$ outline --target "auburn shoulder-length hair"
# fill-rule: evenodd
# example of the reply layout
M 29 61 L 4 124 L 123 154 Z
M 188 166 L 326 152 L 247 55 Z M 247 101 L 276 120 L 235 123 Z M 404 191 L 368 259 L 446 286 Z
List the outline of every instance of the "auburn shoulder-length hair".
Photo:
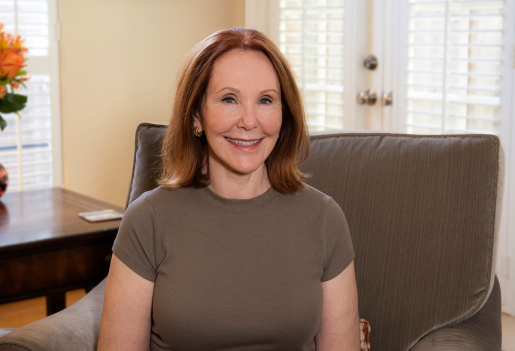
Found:
M 227 52 L 235 49 L 259 51 L 266 55 L 272 64 L 279 80 L 281 91 L 282 113 L 282 123 L 279 138 L 265 163 L 270 184 L 277 191 L 284 194 L 297 192 L 305 187 L 303 180 L 310 176 L 298 170 L 298 165 L 308 158 L 310 142 L 301 95 L 296 83 L 292 68 L 275 44 L 259 31 L 242 28 L 233 28 L 215 32 L 196 45 L 187 56 L 179 72 L 178 81 L 171 121 L 166 129 L 161 152 L 162 172 L 158 184 L 170 189 L 186 186 L 201 188 L 209 185 L 209 163 L 207 141 L 204 133 L 200 138 L 193 135 L 193 116 L 196 112 L 202 121 L 202 105 L 215 61 Z M 207 174 L 202 174 L 203 165 L 206 164 Z

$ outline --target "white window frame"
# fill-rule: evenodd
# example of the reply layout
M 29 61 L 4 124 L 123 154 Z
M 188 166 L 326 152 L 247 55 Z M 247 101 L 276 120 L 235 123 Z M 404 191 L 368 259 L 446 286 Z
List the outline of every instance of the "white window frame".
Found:
M 60 26 L 58 14 L 58 0 L 48 0 L 49 28 L 49 48 L 50 86 L 52 135 L 52 155 L 53 187 L 63 187 L 62 156 L 61 112 L 60 91 L 60 72 L 59 53 L 60 31 Z

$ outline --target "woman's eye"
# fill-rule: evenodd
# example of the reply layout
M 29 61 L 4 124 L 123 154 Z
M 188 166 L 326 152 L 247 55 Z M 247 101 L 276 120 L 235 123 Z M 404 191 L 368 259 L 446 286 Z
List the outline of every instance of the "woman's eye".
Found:
M 271 100 L 267 98 L 265 98 L 261 99 L 261 102 L 265 101 L 264 102 L 264 104 L 271 104 L 272 102 Z
M 227 102 L 229 103 L 232 103 L 234 100 L 235 99 L 231 97 L 227 97 L 221 100 Z

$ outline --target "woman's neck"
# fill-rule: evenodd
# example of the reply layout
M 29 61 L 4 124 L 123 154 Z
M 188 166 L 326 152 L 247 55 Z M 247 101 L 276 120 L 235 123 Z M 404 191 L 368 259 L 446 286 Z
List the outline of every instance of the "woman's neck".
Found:
M 253 172 L 248 174 L 243 174 L 230 170 L 215 162 L 210 162 L 209 170 L 210 180 L 209 188 L 218 195 L 225 198 L 234 199 L 251 199 L 264 193 L 271 187 L 268 177 L 266 166 L 264 163 L 257 169 Z

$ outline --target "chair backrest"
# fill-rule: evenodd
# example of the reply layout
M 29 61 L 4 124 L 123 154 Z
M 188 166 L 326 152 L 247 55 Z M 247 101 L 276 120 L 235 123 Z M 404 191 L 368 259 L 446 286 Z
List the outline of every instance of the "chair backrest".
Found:
M 355 263 L 360 316 L 370 322 L 372 330 L 371 350 L 408 350 L 421 338 L 433 330 L 465 320 L 477 312 L 486 301 L 492 288 L 494 279 L 493 270 L 495 239 L 499 224 L 499 208 L 498 183 L 500 149 L 499 138 L 491 135 L 455 135 L 429 136 L 379 133 L 367 134 L 346 133 L 340 134 L 312 136 L 309 159 L 299 166 L 302 171 L 313 175 L 305 181 L 335 199 L 346 215 L 356 252 Z M 137 129 L 133 176 L 129 193 L 128 204 L 144 192 L 157 186 L 155 180 L 159 174 L 159 154 L 166 125 L 143 123 Z

